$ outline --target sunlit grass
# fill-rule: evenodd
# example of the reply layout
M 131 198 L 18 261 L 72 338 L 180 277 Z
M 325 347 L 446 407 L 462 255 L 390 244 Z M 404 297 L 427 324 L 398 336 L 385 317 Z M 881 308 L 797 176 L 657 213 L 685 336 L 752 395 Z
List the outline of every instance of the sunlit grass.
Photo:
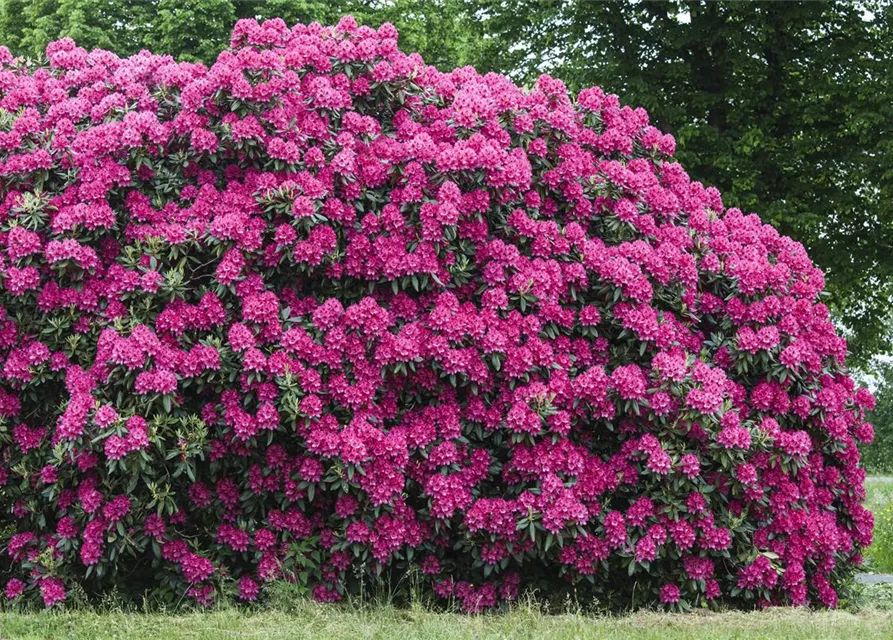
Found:
M 868 608 L 857 613 L 782 609 L 745 613 L 734 612 L 717 614 L 695 613 L 678 615 L 646 613 L 614 617 L 596 617 L 584 615 L 547 615 L 534 608 L 519 608 L 509 613 L 477 616 L 430 612 L 421 608 L 399 609 L 386 606 L 363 608 L 316 605 L 309 602 L 289 613 L 279 611 L 245 612 L 237 609 L 180 615 L 77 612 L 45 612 L 31 615 L 5 614 L 0 622 L 0 637 L 33 640 L 49 638 L 150 640 L 187 638 L 191 640 L 221 640 L 227 638 L 318 639 L 346 640 L 353 639 L 446 640 L 464 638 L 487 639 L 494 638 L 566 640 L 596 638 L 672 639 L 705 638 L 783 638 L 795 640 L 809 638 L 889 638 L 893 632 L 893 613 Z
M 865 554 L 866 562 L 866 568 L 873 571 L 893 573 L 893 478 L 871 478 L 866 482 L 867 496 L 866 504 L 874 513 L 875 521 L 874 542 Z

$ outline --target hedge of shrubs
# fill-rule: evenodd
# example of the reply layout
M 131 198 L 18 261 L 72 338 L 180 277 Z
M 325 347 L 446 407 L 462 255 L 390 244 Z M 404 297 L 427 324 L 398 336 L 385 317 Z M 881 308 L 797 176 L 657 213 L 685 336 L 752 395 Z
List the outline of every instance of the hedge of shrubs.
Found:
M 872 536 L 857 442 L 870 442 L 872 396 L 847 377 L 844 344 L 820 299 L 824 278 L 799 244 L 724 202 L 673 162 L 674 140 L 649 124 L 648 115 L 593 87 L 572 97 L 560 81 L 543 75 L 531 90 L 467 67 L 443 73 L 398 50 L 394 27 L 367 28 L 346 17 L 335 27 L 242 21 L 212 68 L 145 52 L 127 59 L 62 40 L 48 46 L 46 66 L 34 66 L 0 49 L 0 154 L 2 228 L 0 494 L 5 523 L 6 598 L 61 603 L 74 584 L 91 594 L 106 589 L 209 604 L 220 598 L 258 599 L 269 581 L 291 580 L 328 602 L 387 582 L 399 594 L 411 587 L 470 611 L 499 606 L 528 588 L 623 606 L 658 603 L 674 608 L 709 605 L 836 604 L 838 587 L 851 576 Z

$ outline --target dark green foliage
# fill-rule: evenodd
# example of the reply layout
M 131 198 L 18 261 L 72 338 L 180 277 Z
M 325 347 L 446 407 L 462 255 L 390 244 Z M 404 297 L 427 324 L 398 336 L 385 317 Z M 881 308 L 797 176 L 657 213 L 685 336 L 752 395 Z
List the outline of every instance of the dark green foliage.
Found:
M 877 401 L 875 410 L 870 417 L 875 429 L 875 438 L 871 445 L 865 448 L 863 452 L 863 460 L 867 471 L 872 474 L 885 475 L 893 475 L 893 364 L 887 363 L 878 367 L 880 378 L 880 383 L 875 394 Z
M 70 37 L 86 48 L 104 48 L 122 55 L 131 55 L 143 49 L 162 50 L 180 60 L 200 61 L 210 64 L 228 44 L 233 24 L 241 18 L 282 18 L 288 24 L 318 22 L 323 24 L 336 23 L 344 13 L 354 15 L 361 23 L 377 26 L 385 22 L 393 22 L 401 32 L 401 45 L 407 50 L 418 51 L 431 64 L 443 67 L 471 64 L 479 58 L 480 39 L 473 35 L 470 11 L 460 0 L 398 0 L 391 2 L 369 0 L 127 0 L 0 0 L 0 44 L 6 45 L 17 55 L 41 57 L 48 42 L 63 37 Z
M 889 247 L 893 231 L 891 152 L 887 131 L 891 104 L 890 23 L 893 12 L 889 4 L 836 2 L 642 2 L 637 3 L 492 1 L 479 9 L 494 45 L 487 61 L 492 68 L 510 70 L 517 79 L 529 79 L 544 71 L 563 79 L 575 89 L 595 84 L 647 109 L 658 127 L 674 134 L 679 144 L 678 157 L 693 178 L 721 188 L 727 205 L 760 212 L 762 218 L 806 245 L 811 256 L 826 272 L 833 307 L 849 333 L 856 361 L 864 362 L 869 354 L 889 347 L 890 294 L 893 289 L 893 252 Z

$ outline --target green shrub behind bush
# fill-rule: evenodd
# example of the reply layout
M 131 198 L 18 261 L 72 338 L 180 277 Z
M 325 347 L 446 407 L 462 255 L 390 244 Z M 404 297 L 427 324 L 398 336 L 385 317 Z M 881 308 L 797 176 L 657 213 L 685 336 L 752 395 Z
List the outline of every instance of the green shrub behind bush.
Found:
M 874 441 L 863 449 L 863 462 L 868 473 L 876 475 L 893 475 L 893 363 L 883 365 L 880 371 L 881 382 L 876 393 L 876 407 L 871 417 L 875 431 Z

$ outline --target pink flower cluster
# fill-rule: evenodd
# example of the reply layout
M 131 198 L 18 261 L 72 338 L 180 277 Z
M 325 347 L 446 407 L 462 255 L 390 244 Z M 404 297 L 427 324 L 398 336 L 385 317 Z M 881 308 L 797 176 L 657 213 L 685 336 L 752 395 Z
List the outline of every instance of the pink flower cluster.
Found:
M 0 414 L 11 427 L 0 439 L 0 519 L 15 532 L 5 550 L 14 568 L 5 596 L 64 602 L 66 583 L 142 591 L 148 583 L 210 605 L 228 581 L 243 601 L 259 599 L 270 580 L 296 580 L 322 601 L 336 601 L 365 583 L 416 572 L 429 591 L 475 612 L 514 599 L 526 588 L 571 589 L 617 603 L 648 600 L 668 606 L 835 603 L 837 587 L 852 574 L 873 534 L 857 443 L 871 441 L 871 394 L 855 386 L 844 365 L 846 350 L 819 298 L 824 282 L 800 244 L 733 207 L 672 160 L 676 142 L 650 125 L 648 115 L 593 87 L 572 96 L 560 81 L 544 75 L 530 90 L 466 67 L 444 73 L 399 50 L 394 27 L 363 28 L 347 17 L 334 27 L 240 20 L 227 48 L 210 68 L 144 52 L 126 59 L 63 39 L 47 47 L 48 66 L 37 68 L 0 51 L 0 396 Z

